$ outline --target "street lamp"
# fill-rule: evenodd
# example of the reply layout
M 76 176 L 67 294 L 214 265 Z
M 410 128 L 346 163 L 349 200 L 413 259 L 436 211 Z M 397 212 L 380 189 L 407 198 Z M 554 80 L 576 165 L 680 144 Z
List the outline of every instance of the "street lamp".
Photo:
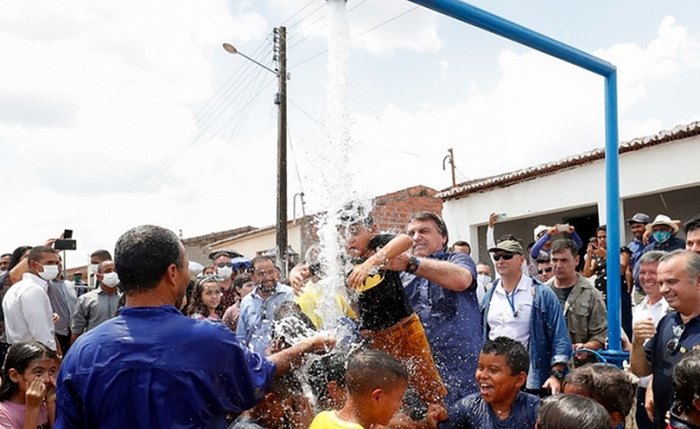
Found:
M 275 48 L 279 66 L 278 70 L 273 70 L 239 51 L 232 45 L 228 43 L 223 43 L 223 48 L 230 54 L 239 55 L 272 73 L 278 78 L 278 90 L 274 101 L 278 106 L 278 138 L 277 155 L 277 203 L 276 240 L 277 250 L 276 255 L 277 263 L 285 277 L 287 273 L 287 254 L 288 250 L 287 239 L 287 145 L 286 137 L 287 133 L 287 108 L 286 81 L 288 77 L 286 67 L 286 27 L 275 28 Z

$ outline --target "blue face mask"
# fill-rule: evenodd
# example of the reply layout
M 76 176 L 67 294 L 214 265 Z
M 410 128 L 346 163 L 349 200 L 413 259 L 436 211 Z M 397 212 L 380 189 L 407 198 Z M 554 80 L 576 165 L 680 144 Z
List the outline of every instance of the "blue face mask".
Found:
M 657 243 L 663 243 L 667 241 L 671 238 L 671 232 L 667 231 L 657 231 L 652 233 L 652 235 L 654 239 Z

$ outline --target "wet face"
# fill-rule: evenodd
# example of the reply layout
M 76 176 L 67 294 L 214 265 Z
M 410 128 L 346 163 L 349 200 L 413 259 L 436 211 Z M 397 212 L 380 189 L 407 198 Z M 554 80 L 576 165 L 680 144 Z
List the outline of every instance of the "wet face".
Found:
M 645 231 L 646 225 L 641 223 L 631 223 L 630 225 L 630 229 L 632 234 L 636 239 L 641 240 Z
M 403 380 L 399 380 L 397 383 L 386 389 L 375 389 L 372 393 L 372 411 L 374 416 L 372 420 L 376 423 L 381 425 L 386 426 L 394 415 L 400 408 L 402 404 L 404 394 L 407 387 L 407 381 Z
M 344 234 L 346 242 L 345 247 L 346 252 L 353 258 L 365 257 L 368 251 L 370 242 L 373 234 L 366 226 L 361 223 L 357 223 L 348 227 Z
M 653 299 L 657 299 L 660 295 L 660 291 L 657 274 L 658 262 L 640 264 L 639 275 L 639 282 L 646 295 Z
M 26 391 L 34 380 L 39 379 L 45 385 L 47 389 L 52 389 L 55 385 L 56 376 L 58 368 L 58 364 L 55 359 L 45 357 L 32 360 L 22 374 L 18 373 L 15 369 L 10 369 L 9 374 L 11 379 L 19 386 L 19 390 L 22 395 L 23 396 Z
M 437 225 L 431 220 L 421 220 L 413 219 L 408 225 L 407 230 L 407 234 L 413 239 L 414 243 L 412 252 L 414 256 L 426 257 L 443 249 L 447 241 L 447 237 L 443 236 L 440 232 Z
M 695 229 L 687 233 L 686 242 L 686 249 L 694 252 L 700 254 L 700 228 Z
M 660 291 L 670 307 L 682 314 L 687 315 L 693 314 L 700 305 L 700 276 L 690 279 L 685 270 L 687 262 L 687 257 L 683 256 L 679 256 L 667 261 L 659 262 L 657 269 L 658 284 L 660 285 Z
M 273 263 L 269 260 L 265 259 L 257 262 L 254 268 L 252 279 L 256 285 L 260 285 L 260 288 L 264 290 L 274 290 L 278 277 L 277 271 Z
M 543 283 L 546 282 L 554 276 L 552 263 L 548 262 L 541 262 L 537 264 L 537 276 L 539 281 Z
M 217 282 L 207 282 L 202 285 L 202 302 L 206 305 L 208 309 L 213 310 L 217 308 L 221 302 L 221 298 L 222 294 L 220 286 Z
M 579 260 L 578 254 L 574 257 L 570 250 L 567 249 L 563 251 L 554 253 L 551 256 L 551 263 L 554 270 L 552 274 L 560 280 L 568 280 L 575 276 L 575 270 Z
M 512 374 L 512 370 L 504 356 L 482 353 L 479 357 L 478 365 L 476 373 L 476 380 L 480 390 L 480 393 L 485 402 L 489 404 L 500 404 L 508 401 L 516 395 L 524 383 L 526 378 L 525 373 L 516 374 Z
M 521 271 L 521 266 L 524 258 L 521 255 L 514 253 L 500 251 L 496 251 L 493 256 L 494 257 L 496 270 L 502 277 L 510 277 L 515 275 Z

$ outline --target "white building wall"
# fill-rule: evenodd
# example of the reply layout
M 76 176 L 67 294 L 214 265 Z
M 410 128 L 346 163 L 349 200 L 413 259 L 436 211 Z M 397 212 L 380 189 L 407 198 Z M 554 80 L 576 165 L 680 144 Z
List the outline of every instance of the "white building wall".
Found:
M 490 213 L 506 212 L 509 220 L 530 218 L 534 216 L 597 204 L 601 224 L 605 223 L 606 206 L 605 195 L 605 165 L 603 159 L 579 167 L 508 186 L 445 201 L 443 209 L 443 216 L 447 224 L 451 240 L 458 238 L 469 241 L 474 249 L 478 248 L 476 233 L 478 225 L 486 225 Z M 700 135 L 627 153 L 620 155 L 620 199 L 693 186 L 700 183 Z M 622 213 L 621 226 L 624 218 L 633 214 Z

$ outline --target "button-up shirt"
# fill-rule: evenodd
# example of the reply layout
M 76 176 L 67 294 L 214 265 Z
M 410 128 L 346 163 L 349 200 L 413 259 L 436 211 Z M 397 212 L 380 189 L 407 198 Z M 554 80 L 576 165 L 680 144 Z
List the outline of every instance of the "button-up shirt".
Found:
M 498 281 L 493 294 L 488 315 L 489 331 L 489 339 L 493 340 L 498 337 L 503 336 L 516 340 L 522 344 L 527 348 L 529 339 L 529 329 L 534 295 L 532 278 L 522 275 L 519 282 L 511 293 L 507 293 L 502 285 L 502 280 Z
M 55 351 L 56 345 L 54 334 L 54 328 L 51 305 L 47 293 L 47 282 L 32 273 L 24 273 L 21 281 L 10 287 L 3 299 L 2 306 L 4 311 L 5 331 L 8 344 L 29 341 L 38 341 Z
M 108 294 L 98 286 L 98 288 L 80 296 L 73 312 L 71 329 L 73 333 L 78 335 L 95 327 L 107 320 L 115 316 L 121 295 L 119 292 Z
M 282 303 L 294 300 L 293 288 L 277 282 L 276 289 L 271 295 L 264 299 L 261 297 L 257 288 L 243 298 L 241 305 L 239 320 L 236 329 L 236 335 L 241 343 L 255 352 L 265 355 L 265 351 L 270 344 L 272 337 L 273 324 L 275 313 Z

